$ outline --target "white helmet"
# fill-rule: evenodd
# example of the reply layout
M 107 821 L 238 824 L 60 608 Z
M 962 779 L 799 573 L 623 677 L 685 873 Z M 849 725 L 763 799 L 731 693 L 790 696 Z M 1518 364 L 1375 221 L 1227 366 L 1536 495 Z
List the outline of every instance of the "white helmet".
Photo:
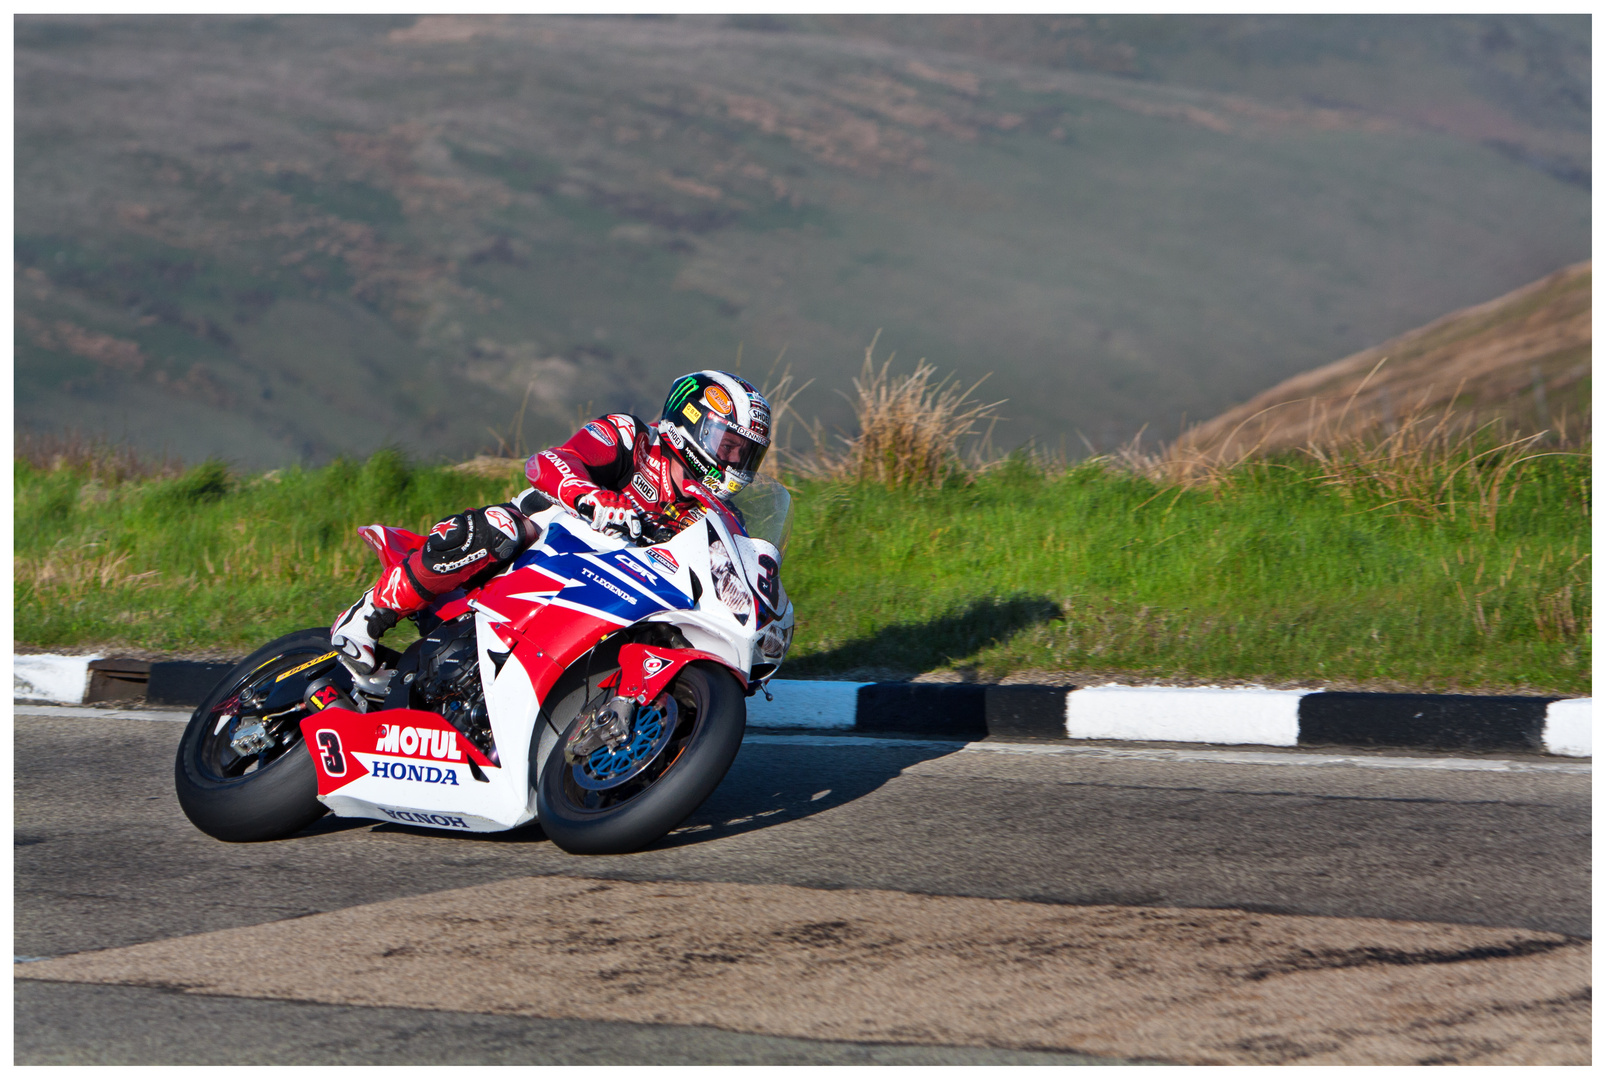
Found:
M 667 448 L 700 484 L 721 498 L 729 499 L 754 479 L 770 444 L 770 410 L 768 402 L 755 387 L 738 377 L 725 372 L 706 370 L 679 377 L 670 389 L 658 427 Z

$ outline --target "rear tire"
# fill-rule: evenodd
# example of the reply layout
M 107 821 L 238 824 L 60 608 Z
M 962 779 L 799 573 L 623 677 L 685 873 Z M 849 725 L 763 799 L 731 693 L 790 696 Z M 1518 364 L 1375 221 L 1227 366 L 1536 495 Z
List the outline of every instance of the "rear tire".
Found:
M 670 689 L 682 709 L 682 726 L 660 755 L 670 763 L 628 797 L 607 806 L 587 806 L 585 795 L 573 781 L 574 767 L 564 760 L 561 748 L 579 720 L 570 721 L 544 765 L 537 786 L 537 816 L 544 833 L 557 845 L 572 854 L 618 854 L 638 850 L 666 835 L 694 812 L 722 781 L 738 753 L 745 728 L 745 697 L 737 680 L 728 670 L 712 664 L 694 663 L 683 668 Z
M 253 761 L 234 754 L 228 747 L 230 726 L 216 732 L 225 704 L 246 686 L 261 683 L 277 669 L 287 670 L 331 650 L 328 629 L 308 629 L 279 638 L 242 661 L 222 679 L 192 715 L 180 742 L 175 763 L 175 788 L 181 808 L 195 826 L 212 837 L 229 842 L 273 841 L 299 832 L 327 812 L 317 799 L 317 771 L 299 731 L 299 713 L 280 725 L 279 744 Z M 310 675 L 286 680 L 302 690 Z

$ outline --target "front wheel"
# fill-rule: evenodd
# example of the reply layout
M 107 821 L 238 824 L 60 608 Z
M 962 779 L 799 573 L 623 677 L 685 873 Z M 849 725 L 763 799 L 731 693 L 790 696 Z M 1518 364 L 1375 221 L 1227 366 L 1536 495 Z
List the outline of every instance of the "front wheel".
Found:
M 745 695 L 732 673 L 712 664 L 691 664 L 684 667 L 666 694 L 638 709 L 630 741 L 615 751 L 604 748 L 573 764 L 564 759 L 562 748 L 581 721 L 578 717 L 568 726 L 542 770 L 537 787 L 537 815 L 543 831 L 556 845 L 573 854 L 617 854 L 637 850 L 664 836 L 694 812 L 721 782 L 738 753 L 745 727 Z M 670 726 L 661 736 L 651 726 L 667 721 Z
M 202 831 L 223 841 L 248 842 L 278 839 L 298 832 L 327 812 L 318 799 L 315 765 L 302 740 L 298 722 L 307 714 L 301 700 L 309 681 L 338 667 L 327 630 L 310 629 L 287 635 L 263 647 L 232 669 L 196 709 L 182 737 L 175 762 L 175 787 L 180 806 L 191 822 Z

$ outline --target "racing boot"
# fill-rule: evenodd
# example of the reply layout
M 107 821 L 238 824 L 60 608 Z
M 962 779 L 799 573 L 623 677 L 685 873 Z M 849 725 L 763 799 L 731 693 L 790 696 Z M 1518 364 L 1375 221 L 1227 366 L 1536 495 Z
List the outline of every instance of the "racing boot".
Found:
M 384 612 L 391 617 L 386 620 L 374 603 L 375 590 L 371 588 L 352 606 L 337 618 L 330 631 L 331 645 L 340 652 L 339 661 L 356 677 L 364 677 L 372 674 L 376 665 L 374 651 L 377 638 L 396 623 L 395 612 Z
M 378 638 L 395 626 L 399 618 L 422 609 L 428 601 L 414 587 L 403 566 L 395 566 L 381 577 L 380 581 L 339 617 L 331 628 L 331 644 L 339 653 L 339 661 L 352 673 L 355 690 L 380 697 L 388 688 L 390 672 L 376 673 L 375 646 Z

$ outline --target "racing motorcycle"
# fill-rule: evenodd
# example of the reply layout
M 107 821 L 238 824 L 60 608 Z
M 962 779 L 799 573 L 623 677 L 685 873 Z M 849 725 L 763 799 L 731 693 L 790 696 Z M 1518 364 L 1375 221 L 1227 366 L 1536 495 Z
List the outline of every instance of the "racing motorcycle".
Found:
M 178 801 L 191 822 L 214 838 L 238 842 L 274 840 L 299 832 L 325 813 L 456 832 L 497 832 L 538 822 L 548 838 L 572 854 L 634 851 L 666 835 L 695 811 L 722 780 L 737 754 L 746 725 L 746 698 L 765 689 L 790 647 L 795 613 L 779 578 L 793 510 L 785 487 L 761 474 L 727 505 L 703 493 L 687 521 L 650 520 L 641 538 L 629 541 L 603 534 L 557 503 L 532 515 L 541 536 L 502 571 L 474 588 L 447 593 L 413 617 L 421 636 L 400 652 L 380 646 L 375 675 L 356 682 L 331 648 L 328 629 L 308 629 L 274 640 L 232 669 L 195 710 L 181 739 L 175 769 Z M 357 530 L 389 570 L 426 539 L 404 529 L 372 524 Z

